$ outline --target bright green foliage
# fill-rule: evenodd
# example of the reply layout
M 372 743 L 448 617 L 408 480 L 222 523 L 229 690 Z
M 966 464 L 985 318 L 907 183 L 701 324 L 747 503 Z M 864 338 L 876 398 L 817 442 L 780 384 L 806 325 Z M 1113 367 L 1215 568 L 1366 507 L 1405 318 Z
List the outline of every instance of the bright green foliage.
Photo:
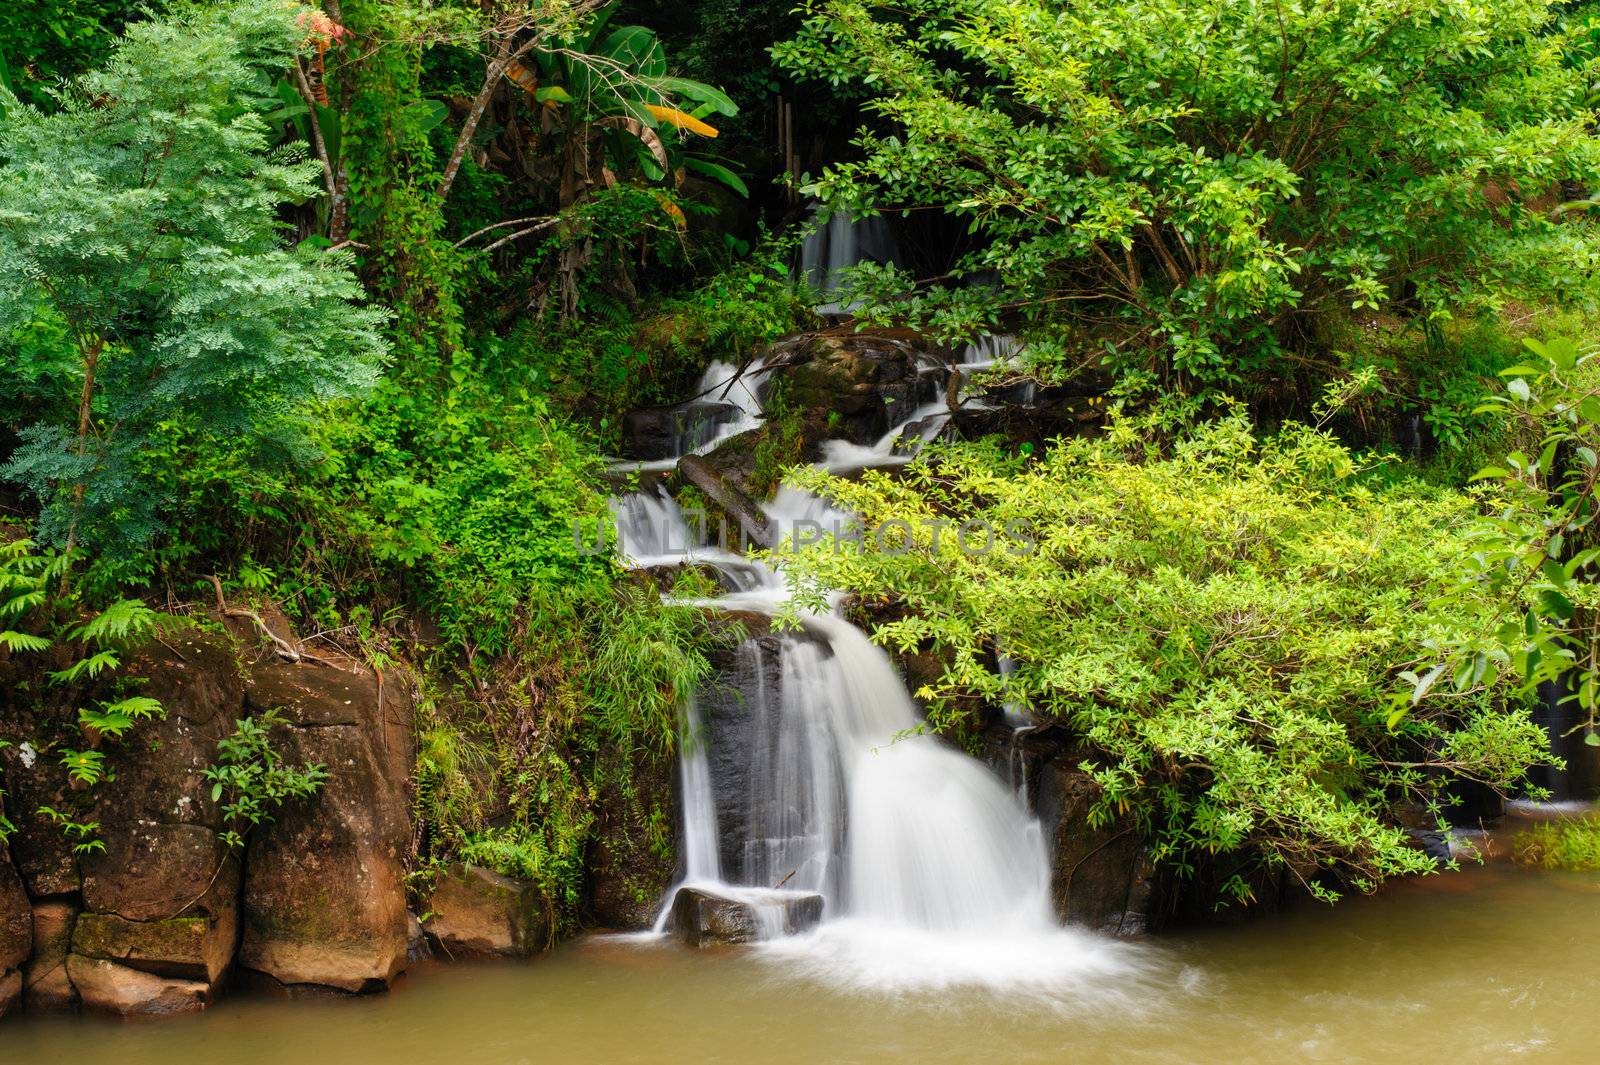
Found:
M 128 20 L 143 16 L 143 5 L 132 5 L 123 0 L 18 0 L 0 7 L 0 84 L 6 84 L 23 100 L 36 106 L 50 106 L 49 88 L 59 79 L 76 75 L 100 63 L 110 49 L 116 33 Z
M 789 568 L 804 579 L 902 603 L 908 615 L 877 627 L 873 638 L 896 650 L 936 650 L 948 664 L 943 679 L 916 694 L 932 702 L 934 722 L 950 725 L 962 696 L 979 695 L 994 704 L 1017 700 L 1082 736 L 1093 753 L 1086 766 L 1102 787 L 1101 814 L 1132 807 L 1151 832 L 1158 858 L 1184 870 L 1211 854 L 1240 852 L 1296 874 L 1320 892 L 1433 867 L 1384 816 L 1395 801 L 1433 797 L 1443 775 L 1457 774 L 1509 789 L 1543 756 L 1544 737 L 1523 710 L 1504 710 L 1482 694 L 1427 708 L 1394 733 L 1385 726 L 1393 665 L 1444 625 L 1423 607 L 1442 590 L 1474 511 L 1471 499 L 1406 480 L 1371 486 L 1351 454 L 1323 433 L 1301 427 L 1261 442 L 1243 418 L 1233 415 L 1161 452 L 1126 422 L 1115 422 L 1104 440 L 1065 442 L 1031 463 L 979 444 L 953 447 L 895 479 L 871 473 L 855 484 L 813 471 L 797 476 L 878 525 L 893 518 L 911 523 L 916 544 L 898 555 L 899 528 L 836 553 L 831 542 L 805 549 Z M 1464 622 L 1493 616 L 1485 601 L 1463 601 L 1444 621 Z M 1008 682 L 994 666 L 997 651 L 1018 663 Z M 984 553 L 984 529 L 972 519 L 996 530 L 995 547 Z
M 603 783 L 602 752 L 661 757 L 671 752 L 676 739 L 676 708 L 710 676 L 703 624 L 696 610 L 664 606 L 651 588 L 635 592 L 592 579 L 582 584 L 546 587 L 530 594 L 525 624 L 510 652 L 495 662 L 479 662 L 480 689 L 472 701 L 434 694 L 419 705 L 415 806 L 428 858 L 438 861 L 463 859 L 537 881 L 565 920 L 575 916 L 580 897 L 584 855 L 593 823 L 593 806 Z
M 70 843 L 74 854 L 81 857 L 106 851 L 104 841 L 98 838 L 100 823 L 96 821 L 86 822 L 75 821 L 71 816 L 48 806 L 40 806 L 36 812 L 60 828 L 63 834 Z
M 1482 409 L 1503 415 L 1519 447 L 1504 456 L 1503 463 L 1480 470 L 1476 479 L 1487 483 L 1492 511 L 1470 530 L 1469 551 L 1456 566 L 1460 579 L 1449 600 L 1486 597 L 1502 603 L 1509 617 L 1497 626 L 1462 627 L 1425 646 L 1432 667 L 1409 674 L 1411 704 L 1419 704 L 1431 691 L 1470 692 L 1494 685 L 1504 674 L 1529 690 L 1542 682 L 1566 678 L 1577 706 L 1586 717 L 1588 742 L 1600 744 L 1595 728 L 1600 721 L 1600 546 L 1595 535 L 1600 506 L 1600 362 L 1595 351 L 1568 337 L 1528 342 L 1525 361 L 1504 370 L 1505 390 L 1488 398 Z
M 279 808 L 291 799 L 312 797 L 329 777 L 326 767 L 318 763 L 297 767 L 284 764 L 282 755 L 272 743 L 271 729 L 282 722 L 276 712 L 270 710 L 262 715 L 237 720 L 235 733 L 218 741 L 216 763 L 201 770 L 202 777 L 212 785 L 210 795 L 213 802 L 224 800 L 222 812 L 229 827 L 220 837 L 229 847 L 242 848 L 250 828 L 273 821 Z
M 40 368 L 18 363 L 38 349 L 6 339 L 51 322 L 69 337 L 76 364 L 52 382 L 55 402 L 24 434 L 3 475 L 27 485 L 45 504 L 40 531 L 51 540 L 66 540 L 78 529 L 97 543 L 143 542 L 160 524 L 161 503 L 138 468 L 142 450 L 160 423 L 174 420 L 223 438 L 256 437 L 264 454 L 296 446 L 295 419 L 313 405 L 360 392 L 371 383 L 384 346 L 376 331 L 381 314 L 361 308 L 348 254 L 284 246 L 277 210 L 316 194 L 316 168 L 269 148 L 272 133 L 259 113 L 279 106 L 272 87 L 298 48 L 297 6 L 236 2 L 197 9 L 130 28 L 105 68 L 61 89 L 52 113 L 10 103 L 0 126 L 0 323 L 0 365 L 7 376 L 38 377 Z
M 116 673 L 128 652 L 178 620 L 155 611 L 139 600 L 121 599 L 75 623 L 57 624 L 58 615 L 82 614 L 82 604 L 76 592 L 62 584 L 71 567 L 72 553 L 39 552 L 32 540 L 20 539 L 0 544 L 0 622 L 20 626 L 0 631 L 0 646 L 11 652 L 43 652 L 62 643 L 73 649 L 73 658 L 65 668 L 45 672 L 54 685 L 76 685 Z M 100 702 L 97 709 L 79 708 L 76 724 L 89 746 L 85 749 L 62 748 L 59 759 L 76 785 L 92 786 L 108 778 L 105 753 L 99 749 L 101 742 L 122 740 L 138 723 L 166 717 L 164 707 L 152 697 L 125 694 L 137 678 L 115 677 L 119 697 Z
M 968 336 L 1006 311 L 1032 320 L 1029 336 L 1042 365 L 1066 371 L 1109 355 L 1122 371 L 1151 371 L 1168 387 L 1268 386 L 1267 374 L 1337 364 L 1316 342 L 1322 318 L 1358 307 L 1425 319 L 1529 290 L 1593 304 L 1596 249 L 1592 228 L 1551 213 L 1562 182 L 1592 186 L 1600 166 L 1589 107 L 1594 52 L 1584 19 L 1548 1 L 1373 0 L 1149 0 L 1061 5 L 1035 0 L 812 0 L 804 32 L 777 54 L 797 74 L 864 87 L 877 123 L 858 137 L 859 159 L 829 165 L 810 187 L 835 209 L 892 211 L 938 205 L 968 221 L 978 243 L 956 274 L 994 270 L 1002 283 L 997 298 L 985 286 L 907 294 L 904 281 L 872 271 L 864 280 L 878 316 L 927 322 L 947 335 Z

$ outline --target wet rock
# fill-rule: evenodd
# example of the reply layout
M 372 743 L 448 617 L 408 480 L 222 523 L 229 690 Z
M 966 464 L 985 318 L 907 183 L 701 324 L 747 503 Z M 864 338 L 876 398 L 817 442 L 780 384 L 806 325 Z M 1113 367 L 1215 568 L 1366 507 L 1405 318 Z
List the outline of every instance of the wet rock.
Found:
M 735 485 L 716 471 L 706 460 L 698 456 L 688 456 L 679 461 L 678 473 L 686 481 L 698 489 L 737 524 L 741 532 L 749 541 L 761 546 L 772 546 L 772 534 L 767 517 L 758 506 Z
M 765 623 L 751 630 L 751 637 L 732 648 L 718 648 L 708 656 L 715 673 L 697 695 L 705 735 L 706 751 L 716 809 L 720 868 L 734 876 L 744 868 L 747 841 L 764 835 L 758 827 L 762 812 L 752 783 L 753 759 L 776 757 L 777 732 L 762 733 L 762 698 L 775 698 L 782 685 L 782 639 L 805 639 L 804 632 L 781 638 L 770 633 L 770 623 Z
M 625 415 L 621 427 L 622 450 L 625 457 L 638 460 L 653 461 L 670 458 L 690 451 L 712 438 L 718 427 L 736 419 L 741 412 L 735 404 L 717 401 L 713 398 L 669 407 L 640 408 Z
M 78 1003 L 78 996 L 68 976 L 66 965 L 71 948 L 73 928 L 79 909 L 75 902 L 64 900 L 47 900 L 34 903 L 33 909 L 34 939 L 33 950 L 23 970 L 23 991 L 26 1010 L 33 1012 L 71 1011 Z
M 1092 827 L 1088 816 L 1101 790 L 1089 775 L 1077 767 L 1082 757 L 1066 753 L 1045 764 L 1038 780 L 1037 810 L 1052 852 L 1051 894 L 1059 918 L 1069 923 L 1117 934 L 1136 934 L 1149 928 L 1154 874 L 1134 821 L 1122 818 L 1102 827 Z
M 668 920 L 668 931 L 690 946 L 701 947 L 716 943 L 745 943 L 808 931 L 821 922 L 824 906 L 822 895 L 780 891 L 752 892 L 747 896 L 736 897 L 694 887 L 682 887 L 675 896 Z
M 429 904 L 430 914 L 422 926 L 433 944 L 447 957 L 526 957 L 545 947 L 550 929 L 550 906 L 540 891 L 531 883 L 468 864 L 454 866 L 438 877 Z
M 232 959 L 237 935 L 237 919 L 234 907 L 218 907 L 218 917 L 197 916 L 135 922 L 113 914 L 85 912 L 76 918 L 71 937 L 71 951 L 83 957 L 106 960 L 158 975 L 203 982 L 216 987 Z
M 648 750 L 624 751 L 608 750 L 601 755 L 600 788 L 591 845 L 587 863 L 587 908 L 591 919 L 602 926 L 618 930 L 650 929 L 673 881 L 676 863 L 672 837 L 673 816 L 678 807 L 675 795 L 676 758 Z
M 432 948 L 418 918 L 415 913 L 408 912 L 407 917 L 407 962 L 411 964 L 424 961 L 431 960 L 433 956 Z
M 210 1001 L 211 989 L 208 983 L 161 976 L 101 959 L 86 958 L 72 953 L 67 960 L 68 974 L 86 1009 L 123 1016 L 186 1013 L 203 1010 Z
M 351 672 L 318 663 L 270 662 L 256 666 L 247 688 L 247 704 L 255 714 L 276 708 L 287 725 L 274 738 L 290 764 L 324 764 L 330 777 L 314 797 L 292 803 L 252 837 L 246 862 L 240 964 L 284 986 L 310 985 L 354 993 L 384 989 L 405 967 L 407 955 L 407 910 L 403 879 L 411 839 L 406 785 L 411 763 L 410 690 L 402 675 L 379 676 L 369 671 Z
M 786 404 L 802 412 L 808 422 L 830 426 L 829 436 L 861 444 L 872 443 L 888 429 L 891 405 L 912 406 L 934 398 L 937 388 L 937 366 L 944 363 L 943 350 L 925 338 L 907 330 L 879 330 L 856 333 L 843 331 L 805 334 L 777 345 L 767 360 Z

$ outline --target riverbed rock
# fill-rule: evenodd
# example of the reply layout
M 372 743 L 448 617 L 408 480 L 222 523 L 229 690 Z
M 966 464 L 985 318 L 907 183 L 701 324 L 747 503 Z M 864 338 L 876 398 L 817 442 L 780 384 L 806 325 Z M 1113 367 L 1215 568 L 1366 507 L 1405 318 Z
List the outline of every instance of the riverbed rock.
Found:
M 33 907 L 34 940 L 32 952 L 23 969 L 23 991 L 25 1007 L 29 1012 L 51 1012 L 71 1010 L 78 1004 L 78 996 L 67 973 L 67 959 L 71 949 L 72 935 L 79 908 L 72 899 L 37 901 Z
M 471 957 L 526 957 L 541 950 L 549 939 L 551 906 L 534 884 L 470 864 L 452 866 L 437 878 L 428 906 L 430 913 L 422 927 L 434 945 L 448 958 Z
M 127 673 L 146 679 L 140 691 L 161 701 L 166 716 L 143 724 L 129 739 L 106 750 L 115 785 L 101 790 L 94 810 L 104 851 L 81 858 L 83 907 L 73 924 L 72 952 L 86 960 L 102 960 L 157 976 L 206 985 L 207 996 L 219 986 L 233 956 L 238 926 L 239 857 L 222 838 L 227 823 L 202 772 L 215 761 L 217 742 L 233 732 L 244 711 L 244 679 L 233 643 L 225 637 L 192 630 L 161 643 L 153 642 L 128 658 Z M 167 1012 L 177 991 L 158 992 L 154 1011 Z
M 124 1016 L 186 1013 L 202 1011 L 211 1000 L 211 988 L 208 983 L 161 976 L 105 960 L 71 954 L 67 960 L 68 973 L 85 1009 Z
M 734 404 L 708 397 L 673 406 L 642 408 L 630 412 L 624 416 L 621 426 L 622 452 L 626 458 L 648 461 L 667 459 L 689 451 L 710 439 L 718 427 L 739 417 L 740 409 Z
M 943 361 L 941 349 L 926 338 L 907 330 L 876 330 L 857 332 L 841 330 L 805 334 L 777 344 L 767 359 L 786 405 L 803 413 L 806 421 L 827 425 L 831 431 L 827 435 L 860 444 L 870 444 L 888 429 L 892 405 L 904 410 L 922 400 L 934 398 L 935 373 L 923 374 Z
M 217 985 L 232 959 L 237 935 L 237 921 L 234 906 L 218 907 L 217 917 L 201 915 L 135 922 L 114 914 L 87 912 L 77 915 L 71 939 L 72 953 L 87 958 L 107 960 L 150 973 Z
M 824 899 L 818 894 L 776 891 L 753 892 L 747 897 L 734 897 L 698 887 L 681 887 L 675 896 L 668 920 L 668 931 L 690 946 L 703 947 L 712 944 L 733 944 L 754 942 L 764 938 L 798 934 L 816 927 L 823 915 Z
M 407 910 L 403 877 L 410 844 L 410 823 L 406 787 L 412 757 L 409 683 L 399 674 L 381 675 L 353 665 L 346 669 L 308 661 L 297 663 L 272 661 L 254 667 L 247 689 L 247 705 L 257 715 L 276 708 L 285 723 L 275 738 L 289 763 L 325 765 L 329 778 L 314 797 L 287 805 L 274 822 L 253 833 L 246 862 L 240 964 L 286 987 L 308 986 L 363 993 L 386 988 L 404 969 L 407 956 Z
M 646 749 L 627 751 L 608 749 L 600 754 L 600 787 L 591 844 L 586 864 L 588 918 L 604 927 L 627 932 L 651 928 L 672 883 L 676 864 L 672 833 L 676 809 L 676 761 L 673 756 Z

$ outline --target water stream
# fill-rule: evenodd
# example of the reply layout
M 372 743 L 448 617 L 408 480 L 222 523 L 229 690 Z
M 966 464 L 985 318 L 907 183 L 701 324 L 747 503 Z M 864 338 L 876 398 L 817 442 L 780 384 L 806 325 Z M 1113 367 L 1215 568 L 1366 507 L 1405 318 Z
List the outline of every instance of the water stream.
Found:
M 801 629 L 778 637 L 779 668 L 772 684 L 759 666 L 743 672 L 755 680 L 743 694 L 747 724 L 722 730 L 694 705 L 686 707 L 680 764 L 686 884 L 710 888 L 775 913 L 781 891 L 822 895 L 825 919 L 819 931 L 767 944 L 796 968 L 826 970 L 832 982 L 887 987 L 1028 984 L 1072 979 L 1085 968 L 1107 964 L 1107 946 L 1055 922 L 1049 898 L 1049 859 L 1037 822 L 1014 790 L 981 763 L 930 735 L 888 655 L 834 611 L 802 615 Z M 727 595 L 698 605 L 774 615 L 788 598 L 780 573 L 707 543 L 662 488 L 654 487 L 612 501 L 623 556 L 639 567 L 694 562 L 720 573 Z M 808 522 L 827 530 L 852 520 L 815 497 L 786 485 L 764 509 L 780 535 Z M 858 459 L 892 463 L 902 428 L 921 422 L 912 436 L 920 445 L 941 430 L 949 412 L 941 405 L 914 414 Z M 709 761 L 718 743 L 738 743 L 739 779 L 719 783 Z M 730 824 L 740 834 L 731 849 L 717 842 Z M 749 422 L 761 417 L 757 405 L 741 409 Z M 753 640 L 740 653 L 760 654 Z
M 1115 964 L 1088 971 L 1050 997 L 977 988 L 886 994 L 838 986 L 778 950 L 697 951 L 624 937 L 589 937 L 525 964 L 424 964 L 386 995 L 357 999 L 283 999 L 238 995 L 224 998 L 204 1014 L 146 1023 L 22 1015 L 0 1027 L 0 1060 L 39 1065 L 103 1061 L 126 1065 L 281 1065 L 296 1061 L 336 1061 L 346 1065 L 803 1065 L 814 1063 L 957 1065 L 988 1061 L 1010 1065 L 1282 1065 L 1303 1062 L 1337 1065 L 1591 1065 L 1600 1040 L 1590 933 L 1600 912 L 1600 877 L 1488 867 L 1398 884 L 1374 899 L 1352 899 L 1332 909 L 1315 904 L 1239 926 L 1195 931 L 1116 949 Z

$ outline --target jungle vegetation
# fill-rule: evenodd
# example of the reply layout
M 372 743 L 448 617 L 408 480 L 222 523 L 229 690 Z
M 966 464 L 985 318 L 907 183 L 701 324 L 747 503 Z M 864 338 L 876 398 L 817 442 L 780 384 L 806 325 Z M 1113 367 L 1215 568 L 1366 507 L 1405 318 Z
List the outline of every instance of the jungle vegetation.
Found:
M 1002 330 L 1026 340 L 1026 376 L 1090 389 L 1110 414 L 1096 434 L 1035 450 L 1000 437 L 937 448 L 899 479 L 797 477 L 870 516 L 1021 517 L 1048 532 L 1028 558 L 949 559 L 931 542 L 901 556 L 802 554 L 795 577 L 894 601 L 906 612 L 876 638 L 948 654 L 948 675 L 922 693 L 937 726 L 1002 693 L 997 649 L 1021 663 L 1009 685 L 1084 737 L 1107 806 L 1135 809 L 1171 863 L 1225 851 L 1293 868 L 1328 893 L 1424 867 L 1386 816 L 1400 802 L 1440 803 L 1441 773 L 1511 789 L 1545 751 L 1525 709 L 1531 684 L 1577 667 L 1581 708 L 1595 714 L 1595 397 L 1588 332 L 1597 307 L 1600 25 L 1594 6 L 1531 0 L 1047 3 L 1036 0 L 813 0 L 807 4 L 621 0 L 157 0 L 145 6 L 32 0 L 0 12 L 0 514 L 6 654 L 71 634 L 119 604 L 231 601 L 265 602 L 374 663 L 407 662 L 420 676 L 417 870 L 462 856 L 537 879 L 573 920 L 596 794 L 638 757 L 670 755 L 678 705 L 711 671 L 705 621 L 572 544 L 572 522 L 605 512 L 604 464 L 629 409 L 681 398 L 712 358 L 742 363 L 766 343 L 814 325 L 815 296 L 792 278 L 798 236 L 833 212 L 884 216 L 948 250 L 851 276 L 859 324 L 911 326 L 951 343 Z M 267 722 L 239 743 L 235 767 L 272 769 Z M 1410 419 L 1430 446 L 1407 451 L 1386 428 Z

